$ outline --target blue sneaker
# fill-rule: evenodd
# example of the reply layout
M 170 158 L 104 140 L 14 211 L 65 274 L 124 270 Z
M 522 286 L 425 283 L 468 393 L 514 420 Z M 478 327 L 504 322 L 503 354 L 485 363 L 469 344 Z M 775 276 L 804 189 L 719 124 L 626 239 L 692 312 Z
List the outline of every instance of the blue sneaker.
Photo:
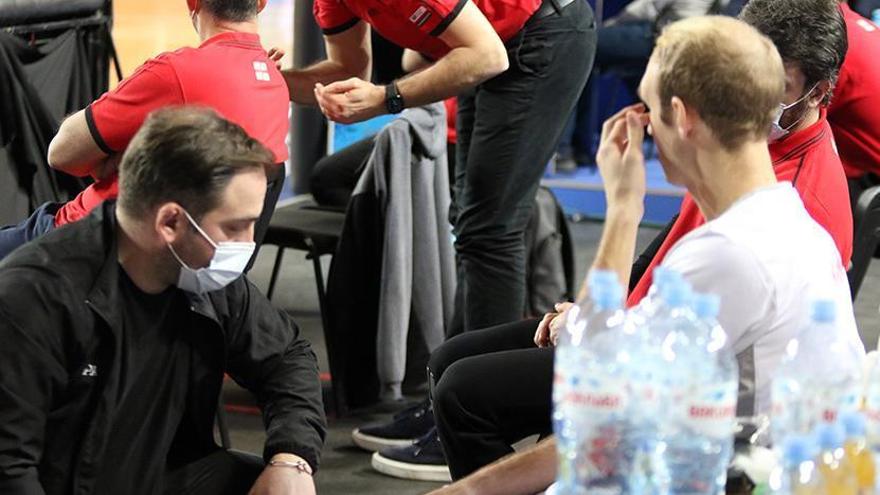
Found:
M 352 433 L 352 440 L 358 446 L 368 451 L 375 452 L 389 448 L 397 448 L 411 446 L 421 437 L 434 428 L 434 417 L 429 401 L 425 400 L 394 415 L 391 421 L 387 423 L 354 429 Z
M 371 462 L 373 468 L 377 471 L 393 477 L 405 479 L 444 482 L 451 482 L 451 477 L 436 428 L 432 429 L 413 444 L 407 447 L 385 449 L 373 454 Z

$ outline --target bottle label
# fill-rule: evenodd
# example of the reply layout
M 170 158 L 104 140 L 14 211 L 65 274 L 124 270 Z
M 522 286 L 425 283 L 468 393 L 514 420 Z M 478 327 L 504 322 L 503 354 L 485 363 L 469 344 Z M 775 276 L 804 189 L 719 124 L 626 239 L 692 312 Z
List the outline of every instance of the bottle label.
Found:
M 684 403 L 685 408 L 684 413 L 688 426 L 699 433 L 716 438 L 725 438 L 730 436 L 733 430 L 736 411 L 737 388 L 736 383 L 708 386 L 696 390 L 694 394 L 689 394 Z
M 598 379 L 594 377 L 579 380 L 575 379 L 570 383 L 564 401 L 580 412 L 603 416 L 621 413 L 627 408 L 626 382 L 619 379 Z

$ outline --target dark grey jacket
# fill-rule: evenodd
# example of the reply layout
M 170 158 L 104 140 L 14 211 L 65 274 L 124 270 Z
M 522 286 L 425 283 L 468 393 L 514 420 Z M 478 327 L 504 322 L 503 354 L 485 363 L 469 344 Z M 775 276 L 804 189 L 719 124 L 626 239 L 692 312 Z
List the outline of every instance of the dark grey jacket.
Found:
M 118 385 L 122 356 L 120 350 L 121 308 L 126 304 L 118 290 L 116 224 L 113 203 L 106 203 L 83 220 L 56 230 L 15 252 L 0 263 L 0 494 L 90 494 L 105 459 L 103 455 L 115 413 L 114 391 Z M 177 313 L 194 344 L 185 416 L 177 430 L 154 432 L 157 437 L 177 436 L 168 458 L 170 465 L 191 461 L 218 448 L 213 439 L 213 424 L 224 372 L 255 394 L 261 407 L 268 435 L 263 455 L 267 459 L 279 452 L 296 453 L 317 468 L 326 428 L 315 354 L 286 314 L 275 309 L 243 276 L 225 289 L 202 297 L 189 294 L 190 308 Z M 167 403 L 170 398 L 154 397 Z

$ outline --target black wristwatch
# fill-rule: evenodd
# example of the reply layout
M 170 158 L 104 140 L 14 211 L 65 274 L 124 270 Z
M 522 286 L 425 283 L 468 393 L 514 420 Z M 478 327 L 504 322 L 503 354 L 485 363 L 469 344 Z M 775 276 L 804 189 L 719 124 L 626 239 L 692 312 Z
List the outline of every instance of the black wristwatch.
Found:
M 393 114 L 397 114 L 403 111 L 405 104 L 402 95 L 401 95 L 395 82 L 393 82 L 385 86 L 386 92 L 386 98 L 385 103 L 388 113 Z

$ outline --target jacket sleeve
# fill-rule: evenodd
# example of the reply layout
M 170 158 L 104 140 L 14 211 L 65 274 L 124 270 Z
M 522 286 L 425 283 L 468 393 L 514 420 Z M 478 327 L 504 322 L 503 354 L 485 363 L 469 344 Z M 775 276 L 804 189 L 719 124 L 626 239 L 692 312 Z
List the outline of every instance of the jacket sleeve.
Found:
M 293 453 L 305 459 L 313 470 L 317 469 L 326 431 L 326 426 L 316 357 L 310 345 L 301 335 L 299 329 L 287 314 L 275 308 L 251 283 L 242 277 L 227 294 L 231 320 L 226 323 L 228 347 L 227 354 L 227 371 L 236 381 L 254 394 L 262 411 L 267 434 L 263 455 L 266 462 L 277 453 Z
M 35 287 L 25 287 L 20 278 L 6 272 L 2 275 L 6 280 L 0 283 L 0 494 L 42 495 L 44 491 L 39 481 L 38 468 L 43 452 L 47 419 L 55 393 L 65 382 L 67 374 L 61 361 L 59 341 L 54 333 L 45 330 L 52 328 L 45 316 L 46 308 L 40 308 L 36 298 L 24 305 L 25 300 L 37 296 Z M 19 283 L 12 283 L 15 278 Z

